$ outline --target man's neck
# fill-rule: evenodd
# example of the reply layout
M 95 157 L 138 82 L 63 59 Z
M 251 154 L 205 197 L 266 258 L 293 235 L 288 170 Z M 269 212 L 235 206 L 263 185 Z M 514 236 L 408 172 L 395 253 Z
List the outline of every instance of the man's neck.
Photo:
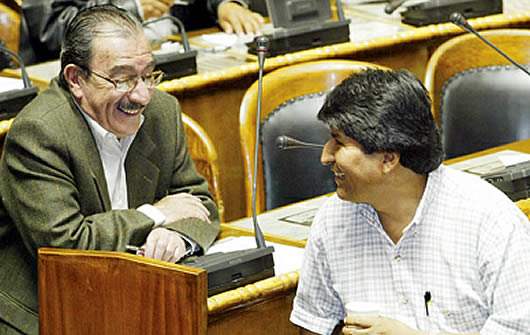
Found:
M 408 169 L 402 167 L 389 176 L 388 184 L 385 191 L 378 202 L 374 206 L 378 214 L 383 227 L 393 242 L 397 244 L 401 237 L 404 229 L 409 225 L 414 217 L 423 195 L 427 181 L 427 177 L 422 175 L 417 174 Z

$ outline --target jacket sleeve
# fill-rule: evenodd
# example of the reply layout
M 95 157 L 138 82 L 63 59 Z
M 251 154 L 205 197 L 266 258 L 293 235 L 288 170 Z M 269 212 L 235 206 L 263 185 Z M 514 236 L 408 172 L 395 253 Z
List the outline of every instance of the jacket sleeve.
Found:
M 24 0 L 22 4 L 22 10 L 23 18 L 27 27 L 27 32 L 21 32 L 21 38 L 27 38 L 26 43 L 21 41 L 21 45 L 31 45 L 37 57 L 44 59 L 55 59 L 59 57 L 61 45 L 65 31 L 68 25 L 78 12 L 84 9 L 95 5 L 112 4 L 129 11 L 140 18 L 138 7 L 135 0 L 37 0 Z
M 215 22 L 218 22 L 217 12 L 218 8 L 222 3 L 229 2 L 233 2 L 237 3 L 246 8 L 248 8 L 248 4 L 249 4 L 248 0 L 206 0 L 207 2 L 207 7 L 208 11 L 213 18 L 214 18 Z
M 164 131 L 164 126 L 159 124 L 156 127 L 159 133 L 170 134 L 158 139 L 157 147 L 163 152 L 167 142 L 175 144 L 176 149 L 173 161 L 168 163 L 170 167 L 166 170 L 171 170 L 169 178 L 169 186 L 167 190 L 167 194 L 188 193 L 200 198 L 203 204 L 210 211 L 210 222 L 206 222 L 198 219 L 186 219 L 175 222 L 169 222 L 163 225 L 166 228 L 177 231 L 187 236 L 200 245 L 203 251 L 208 249 L 215 239 L 219 231 L 219 214 L 213 197 L 209 190 L 208 183 L 206 179 L 196 171 L 194 162 L 189 153 L 179 102 L 173 97 L 169 97 L 176 109 L 176 114 L 169 115 L 167 123 L 171 129 Z M 168 139 L 175 137 L 174 143 Z M 172 150 L 167 147 L 167 151 Z M 168 109 L 162 113 L 168 112 Z

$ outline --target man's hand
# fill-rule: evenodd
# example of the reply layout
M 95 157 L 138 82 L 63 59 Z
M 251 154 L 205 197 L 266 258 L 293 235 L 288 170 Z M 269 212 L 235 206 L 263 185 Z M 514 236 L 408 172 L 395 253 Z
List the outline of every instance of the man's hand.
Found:
M 141 5 L 143 9 L 144 15 L 144 19 L 147 20 L 151 18 L 157 18 L 169 12 L 170 7 L 174 4 L 174 0 L 141 0 Z
M 184 241 L 178 233 L 164 228 L 157 228 L 152 230 L 148 236 L 146 242 L 143 246 L 145 251 L 143 256 L 174 263 L 181 259 L 186 251 L 186 246 Z
M 249 10 L 234 2 L 226 2 L 218 7 L 218 19 L 220 27 L 227 33 L 235 33 L 239 35 L 246 34 L 254 34 L 259 35 L 264 22 L 264 18 L 260 14 Z
M 178 194 L 168 195 L 153 205 L 163 213 L 166 218 L 166 223 L 170 223 L 189 218 L 197 218 L 210 223 L 209 216 L 210 214 L 208 209 L 203 205 L 200 199 L 192 195 L 185 193 L 180 193 Z
M 353 335 L 357 334 L 370 335 L 424 335 L 425 333 L 411 328 L 399 321 L 393 319 L 382 317 L 347 317 L 345 320 L 345 326 L 343 327 L 342 334 L 347 335 Z

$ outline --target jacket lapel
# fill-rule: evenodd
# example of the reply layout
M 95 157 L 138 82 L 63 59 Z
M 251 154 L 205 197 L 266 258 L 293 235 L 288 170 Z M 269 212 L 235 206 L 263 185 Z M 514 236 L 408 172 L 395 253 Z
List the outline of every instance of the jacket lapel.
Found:
M 152 203 L 155 198 L 156 187 L 158 183 L 159 175 L 159 168 L 152 160 L 151 155 L 156 148 L 156 146 L 148 134 L 140 129 L 133 142 L 127 156 L 126 162 L 128 197 L 129 207 L 133 208 L 146 203 Z

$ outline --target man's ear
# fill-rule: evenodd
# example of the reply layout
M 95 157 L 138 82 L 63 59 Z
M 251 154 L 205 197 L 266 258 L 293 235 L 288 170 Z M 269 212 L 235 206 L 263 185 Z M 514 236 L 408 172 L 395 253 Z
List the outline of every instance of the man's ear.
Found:
M 68 64 L 65 68 L 63 74 L 66 81 L 72 94 L 77 98 L 81 98 L 82 94 L 82 90 L 80 84 L 80 80 L 84 80 L 81 78 L 81 69 L 77 66 L 72 64 Z
M 382 166 L 383 172 L 387 173 L 393 170 L 397 164 L 399 164 L 400 157 L 399 153 L 393 152 L 385 152 L 383 155 Z

